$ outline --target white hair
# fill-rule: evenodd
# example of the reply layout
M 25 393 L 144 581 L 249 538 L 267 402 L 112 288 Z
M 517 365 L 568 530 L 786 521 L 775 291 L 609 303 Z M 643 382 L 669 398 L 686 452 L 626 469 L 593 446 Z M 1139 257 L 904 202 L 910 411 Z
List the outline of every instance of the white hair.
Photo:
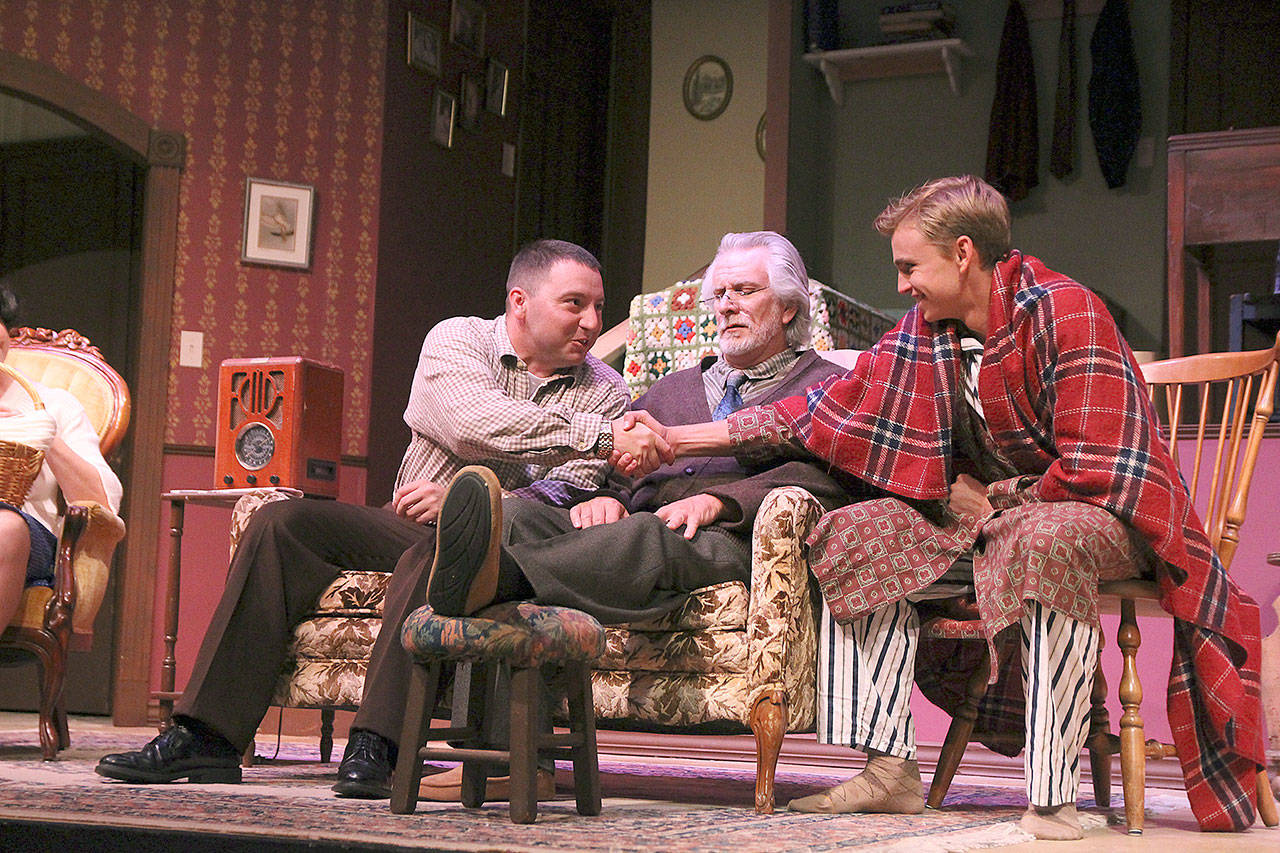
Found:
M 717 261 L 722 254 L 730 251 L 763 248 L 768 251 L 767 271 L 771 290 L 784 307 L 794 309 L 794 315 L 786 327 L 786 344 L 794 350 L 809 348 L 811 337 L 809 280 L 806 268 L 798 250 L 784 237 L 773 231 L 726 233 L 720 243 L 716 255 L 704 274 L 703 281 L 704 294 L 712 281 Z

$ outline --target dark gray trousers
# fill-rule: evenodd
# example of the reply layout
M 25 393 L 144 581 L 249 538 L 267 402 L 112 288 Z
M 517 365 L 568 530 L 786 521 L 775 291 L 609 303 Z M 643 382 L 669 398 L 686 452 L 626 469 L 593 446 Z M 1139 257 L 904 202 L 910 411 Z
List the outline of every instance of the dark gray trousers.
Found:
M 295 626 L 312 611 L 321 592 L 345 569 L 392 571 L 402 554 L 414 544 L 426 542 L 434 549 L 435 528 L 411 523 L 385 509 L 345 504 L 334 501 L 302 499 L 269 503 L 254 513 L 232 560 L 224 591 L 200 647 L 184 693 L 175 704 L 174 713 L 191 717 L 215 729 L 241 751 L 250 743 L 266 712 Z
M 567 510 L 520 498 L 503 499 L 503 574 L 517 568 L 532 586 L 537 603 L 571 607 L 585 611 L 608 625 L 655 617 L 680 605 L 686 593 L 709 585 L 735 579 L 750 582 L 750 545 L 740 537 L 715 527 L 701 530 L 689 540 L 650 513 L 638 513 L 611 524 L 582 529 L 574 528 Z M 426 585 L 434 555 L 434 539 L 423 538 L 402 555 L 391 578 L 384 606 L 383 625 L 373 651 L 360 708 L 352 724 L 398 742 L 401 733 L 411 660 L 399 642 L 399 630 L 408 614 L 425 602 Z M 499 589 L 512 587 L 507 577 Z
M 570 607 L 586 612 L 606 624 L 618 624 L 657 617 L 679 606 L 688 592 L 733 579 L 750 583 L 750 544 L 742 538 L 715 526 L 700 529 L 691 539 L 686 539 L 682 530 L 671 530 L 658 516 L 647 512 L 635 513 L 613 523 L 581 529 L 573 528 L 568 511 L 527 500 L 504 500 L 504 557 L 514 563 L 533 587 L 537 603 Z

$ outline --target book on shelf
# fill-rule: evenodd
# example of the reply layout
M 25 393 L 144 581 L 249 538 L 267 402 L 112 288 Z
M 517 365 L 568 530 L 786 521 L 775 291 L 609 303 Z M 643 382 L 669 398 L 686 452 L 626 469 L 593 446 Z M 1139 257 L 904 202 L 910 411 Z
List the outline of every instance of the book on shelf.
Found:
M 948 38 L 953 36 L 955 31 L 955 21 L 944 20 L 921 25 L 916 25 L 896 27 L 881 27 L 881 32 L 888 36 L 897 35 L 917 35 L 935 38 Z
M 882 6 L 880 10 L 881 15 L 944 9 L 950 11 L 948 4 L 939 0 L 918 0 L 918 2 L 911 2 Z
M 875 46 L 903 44 L 919 42 L 940 41 L 954 37 L 948 33 L 937 31 L 921 33 L 892 33 L 886 34 L 877 42 Z

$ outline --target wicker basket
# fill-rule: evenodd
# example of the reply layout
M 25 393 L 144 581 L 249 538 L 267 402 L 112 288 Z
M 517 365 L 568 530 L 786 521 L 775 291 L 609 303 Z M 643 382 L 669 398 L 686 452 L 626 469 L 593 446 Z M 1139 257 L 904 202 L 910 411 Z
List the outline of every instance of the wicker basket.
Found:
M 16 507 L 22 506 L 31 487 L 41 468 L 45 451 L 21 443 L 0 439 L 0 500 Z M 30 382 L 17 371 L 0 360 L 0 371 L 9 375 L 29 394 L 37 411 L 44 409 L 44 405 L 37 392 Z

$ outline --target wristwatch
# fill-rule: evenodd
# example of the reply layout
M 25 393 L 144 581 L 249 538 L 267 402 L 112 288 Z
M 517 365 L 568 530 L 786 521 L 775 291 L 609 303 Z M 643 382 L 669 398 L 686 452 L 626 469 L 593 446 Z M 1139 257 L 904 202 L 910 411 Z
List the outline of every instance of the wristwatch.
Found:
M 600 459 L 607 459 L 612 456 L 614 449 L 613 433 L 611 425 L 606 425 L 606 428 L 600 433 L 596 443 L 593 448 L 595 456 Z

